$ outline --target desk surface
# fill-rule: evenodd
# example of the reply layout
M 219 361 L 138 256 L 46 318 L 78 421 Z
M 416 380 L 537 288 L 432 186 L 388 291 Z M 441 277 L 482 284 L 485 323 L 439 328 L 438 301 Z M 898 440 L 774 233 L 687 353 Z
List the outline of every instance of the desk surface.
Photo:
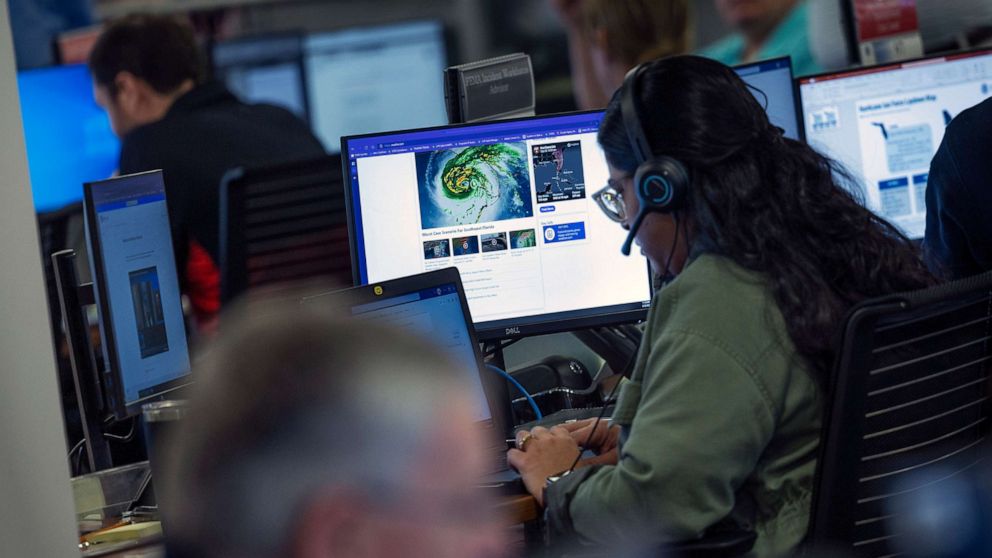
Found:
M 508 525 L 514 525 L 531 522 L 537 520 L 541 514 L 540 510 L 534 497 L 528 494 L 504 497 L 500 499 L 496 509 L 503 515 Z
M 81 553 L 84 558 L 94 557 L 117 558 L 160 558 L 164 556 L 164 549 L 160 539 L 143 543 L 134 542 L 129 544 L 113 544 L 94 546 L 89 551 Z M 507 526 L 529 523 L 538 520 L 541 513 L 536 501 L 530 494 L 501 497 L 497 504 L 497 510 L 504 517 Z

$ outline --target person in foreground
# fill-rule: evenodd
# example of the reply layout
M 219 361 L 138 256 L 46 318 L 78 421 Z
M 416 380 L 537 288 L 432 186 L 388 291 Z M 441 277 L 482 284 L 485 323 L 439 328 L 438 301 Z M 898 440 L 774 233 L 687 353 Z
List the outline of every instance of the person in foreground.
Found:
M 608 215 L 626 228 L 657 274 L 676 276 L 655 295 L 631 378 L 623 385 L 611 423 L 591 431 L 592 421 L 518 433 L 518 449 L 509 450 L 508 461 L 519 470 L 528 489 L 545 508 L 550 533 L 561 540 L 611 546 L 635 540 L 647 545 L 693 539 L 727 524 L 757 532 L 753 556 L 782 556 L 794 551 L 807 531 L 825 388 L 832 364 L 834 337 L 847 309 L 864 298 L 926 286 L 933 281 L 908 239 L 860 205 L 838 181 L 842 169 L 804 144 L 785 138 L 732 69 L 702 57 L 681 56 L 655 61 L 634 69 L 608 107 L 597 136 L 607 158 L 611 180 L 595 197 Z M 566 474 L 586 440 L 597 456 Z
M 503 555 L 493 504 L 476 487 L 487 469 L 482 442 L 474 432 L 470 393 L 453 366 L 431 343 L 365 322 L 341 321 L 291 303 L 253 302 L 250 308 L 223 316 L 224 327 L 195 367 L 196 380 L 190 406 L 168 454 L 163 524 L 172 557 L 326 558 L 331 557 L 490 557 Z

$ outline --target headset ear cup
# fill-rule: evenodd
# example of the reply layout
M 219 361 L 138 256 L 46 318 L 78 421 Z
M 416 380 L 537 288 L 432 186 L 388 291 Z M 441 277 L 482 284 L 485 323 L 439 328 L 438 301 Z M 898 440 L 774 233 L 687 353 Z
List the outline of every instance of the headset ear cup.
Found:
M 689 182 L 688 174 L 684 166 L 678 160 L 665 156 L 659 156 L 651 159 L 640 165 L 635 173 L 634 182 L 638 200 L 643 210 L 665 213 L 669 213 L 682 210 L 685 206 L 688 194 Z

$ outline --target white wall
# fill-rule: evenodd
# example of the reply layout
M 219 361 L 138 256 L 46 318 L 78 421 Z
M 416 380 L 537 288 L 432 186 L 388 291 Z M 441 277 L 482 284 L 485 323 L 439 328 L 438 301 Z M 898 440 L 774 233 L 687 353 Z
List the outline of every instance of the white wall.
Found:
M 42 556 L 53 558 L 79 556 L 56 375 L 32 196 L 30 191 L 19 105 L 13 49 L 6 0 L 0 0 L 0 146 L 0 241 L 0 556 L 13 558 Z

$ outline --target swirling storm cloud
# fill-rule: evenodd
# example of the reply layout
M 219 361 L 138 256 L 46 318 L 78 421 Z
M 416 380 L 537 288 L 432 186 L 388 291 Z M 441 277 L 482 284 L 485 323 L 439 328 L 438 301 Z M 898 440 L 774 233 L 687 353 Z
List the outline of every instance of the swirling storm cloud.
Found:
M 421 153 L 416 155 L 422 228 L 427 229 L 474 224 L 529 217 L 533 215 L 527 151 L 524 143 L 499 143 Z

